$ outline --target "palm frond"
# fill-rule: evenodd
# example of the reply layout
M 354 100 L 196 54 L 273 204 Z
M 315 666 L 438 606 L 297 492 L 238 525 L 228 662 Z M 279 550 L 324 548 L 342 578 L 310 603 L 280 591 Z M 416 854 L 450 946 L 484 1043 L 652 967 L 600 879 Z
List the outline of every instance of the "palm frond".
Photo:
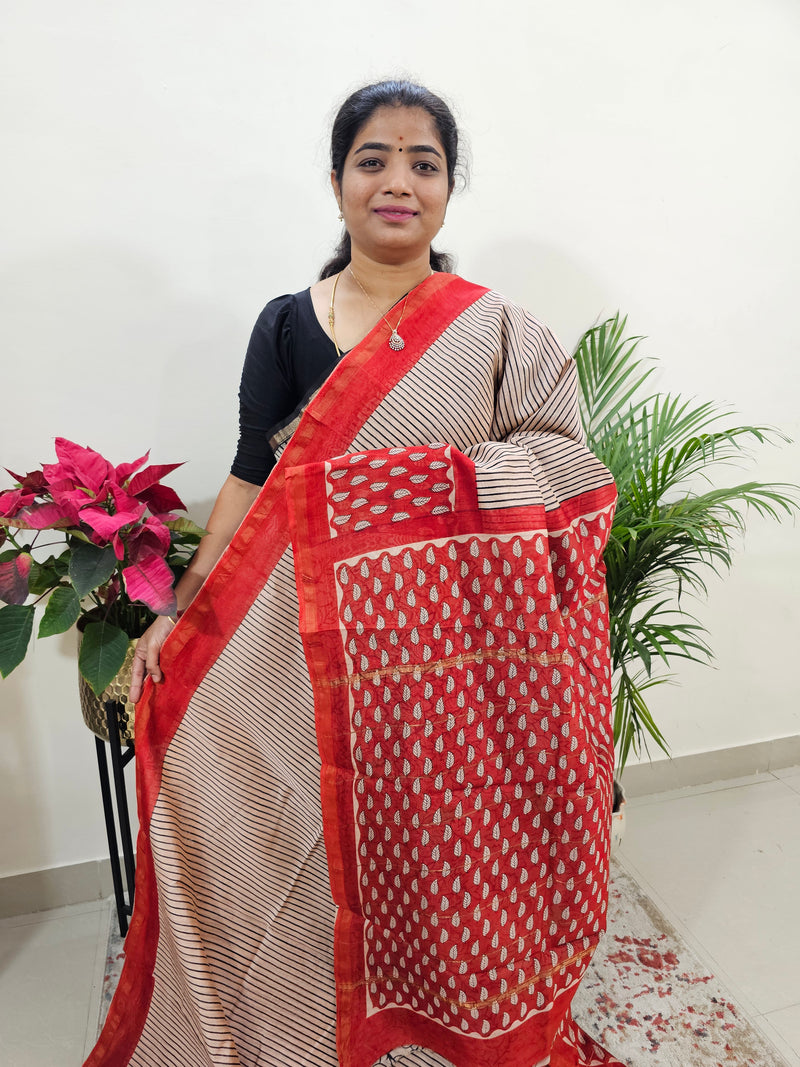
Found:
M 713 658 L 705 627 L 680 609 L 683 594 L 706 595 L 706 574 L 726 572 L 732 564 L 735 542 L 744 532 L 748 512 L 778 521 L 796 515 L 800 507 L 800 487 L 749 481 L 730 486 L 719 485 L 722 469 L 749 463 L 753 446 L 790 440 L 773 427 L 730 425 L 731 412 L 711 402 L 699 402 L 672 394 L 643 395 L 643 387 L 655 368 L 654 362 L 637 356 L 641 337 L 626 337 L 627 318 L 617 315 L 585 332 L 575 351 L 581 393 L 580 406 L 588 445 L 614 475 L 618 490 L 618 505 L 605 556 L 610 618 L 609 632 L 614 681 L 612 700 L 618 773 L 632 751 L 647 751 L 648 737 L 667 753 L 667 744 L 646 703 L 645 691 L 670 679 L 654 673 L 654 666 L 682 658 L 705 663 Z
M 669 750 L 666 742 L 651 714 L 643 694 L 647 690 L 670 681 L 670 676 L 663 676 L 641 680 L 623 671 L 619 677 L 613 700 L 613 729 L 617 754 L 616 760 L 618 773 L 624 768 L 632 747 L 637 756 L 643 748 L 649 754 L 646 738 L 651 737 L 668 756 Z
M 589 330 L 583 335 L 575 355 L 580 379 L 582 416 L 587 439 L 592 443 L 596 431 L 604 426 L 622 406 L 630 404 L 655 368 L 646 366 L 647 361 L 636 358 L 636 350 L 642 338 L 624 338 L 627 317 L 620 318 L 619 311 L 614 317 Z
M 787 442 L 787 438 L 777 430 L 760 426 L 736 426 L 719 429 L 718 424 L 729 416 L 728 411 L 715 411 L 711 404 L 696 405 L 677 396 L 656 394 L 635 408 L 629 408 L 619 413 L 611 424 L 596 432 L 590 446 L 611 471 L 622 494 L 633 484 L 655 504 L 695 483 L 697 479 L 710 480 L 708 465 L 740 465 L 750 461 L 752 444 Z

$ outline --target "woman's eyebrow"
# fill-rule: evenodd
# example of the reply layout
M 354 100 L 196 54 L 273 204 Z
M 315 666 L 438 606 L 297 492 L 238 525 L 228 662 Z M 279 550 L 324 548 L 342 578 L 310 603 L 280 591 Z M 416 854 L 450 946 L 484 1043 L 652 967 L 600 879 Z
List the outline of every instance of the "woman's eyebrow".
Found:
M 409 146 L 404 150 L 410 153 L 428 153 L 433 154 L 440 158 L 441 158 L 441 154 L 433 145 L 412 145 L 414 146 Z
M 356 150 L 356 154 L 366 150 L 375 151 L 385 151 L 387 152 L 392 150 L 392 146 L 383 143 L 375 142 L 366 142 Z
M 366 142 L 355 150 L 355 154 L 365 151 L 380 151 L 389 152 L 393 150 L 393 146 L 379 142 Z M 429 153 L 441 158 L 441 154 L 433 145 L 416 145 L 412 146 L 408 146 L 403 150 L 409 153 Z

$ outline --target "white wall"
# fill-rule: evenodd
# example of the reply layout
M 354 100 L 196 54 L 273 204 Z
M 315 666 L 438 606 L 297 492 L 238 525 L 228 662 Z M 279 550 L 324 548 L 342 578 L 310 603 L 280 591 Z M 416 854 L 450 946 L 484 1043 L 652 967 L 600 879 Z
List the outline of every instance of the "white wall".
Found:
M 663 386 L 734 404 L 747 420 L 772 423 L 799 437 L 796 314 L 799 180 L 797 148 L 800 12 L 794 0 L 687 0 L 671 3 L 516 0 L 487 5 L 474 0 L 281 4 L 239 0 L 72 0 L 11 1 L 4 6 L 0 67 L 4 96 L 1 124 L 0 348 L 3 361 L 0 460 L 15 470 L 50 459 L 54 435 L 73 437 L 121 461 L 152 447 L 155 461 L 188 460 L 171 481 L 203 522 L 234 448 L 238 375 L 251 324 L 267 298 L 308 285 L 337 234 L 336 208 L 327 188 L 325 139 L 335 105 L 349 89 L 384 74 L 407 72 L 452 97 L 473 146 L 472 189 L 453 202 L 443 234 L 466 276 L 506 291 L 551 323 L 569 347 L 597 317 L 625 309 L 633 331 L 650 335 L 646 350 L 663 358 Z M 712 602 L 699 612 L 711 627 L 718 667 L 682 671 L 683 686 L 658 694 L 657 706 L 675 755 L 798 733 L 796 657 L 800 573 L 797 529 L 754 522 L 732 578 L 712 585 Z M 99 857 L 105 851 L 91 738 L 78 719 L 72 635 L 44 642 L 0 689 L 0 876 Z M 799 447 L 760 451 L 757 477 L 800 481 Z

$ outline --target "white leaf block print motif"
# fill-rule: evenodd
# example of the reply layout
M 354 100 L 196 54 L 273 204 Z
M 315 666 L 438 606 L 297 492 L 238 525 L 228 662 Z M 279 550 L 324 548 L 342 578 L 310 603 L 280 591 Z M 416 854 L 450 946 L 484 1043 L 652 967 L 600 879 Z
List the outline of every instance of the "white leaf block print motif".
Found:
M 451 468 L 451 447 L 447 445 L 430 445 L 412 449 L 400 448 L 354 454 L 326 464 L 327 516 L 331 533 L 335 536 L 386 523 L 393 523 L 429 515 L 443 515 L 453 510 L 455 489 Z
M 555 993 L 576 983 L 604 925 L 603 893 L 608 857 L 602 803 L 612 770 L 595 757 L 597 740 L 606 748 L 610 669 L 602 638 L 608 608 L 586 554 L 592 551 L 592 530 L 571 529 L 502 535 L 474 534 L 413 544 L 348 559 L 337 566 L 340 619 L 349 675 L 359 885 L 363 922 L 368 1014 L 395 1005 L 437 1018 L 457 1032 L 486 1036 L 509 1030 L 552 1003 Z M 600 529 L 609 517 L 600 513 L 587 521 Z

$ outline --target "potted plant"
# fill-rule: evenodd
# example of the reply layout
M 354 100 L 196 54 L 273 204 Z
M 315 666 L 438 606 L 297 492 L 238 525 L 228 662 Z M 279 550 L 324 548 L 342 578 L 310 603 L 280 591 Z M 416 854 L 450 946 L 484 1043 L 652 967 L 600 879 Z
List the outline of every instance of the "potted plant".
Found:
M 163 478 L 182 464 L 146 465 L 149 453 L 132 462 L 115 466 L 91 449 L 59 437 L 55 443 L 57 461 L 21 476 L 9 471 L 16 485 L 0 493 L 0 599 L 6 603 L 0 610 L 0 673 L 4 678 L 24 659 L 31 639 L 37 605 L 46 604 L 38 629 L 39 638 L 66 632 L 75 622 L 82 631 L 78 664 L 81 677 L 97 697 L 104 693 L 132 654 L 131 646 L 158 614 L 172 615 L 176 609 L 174 587 L 205 531 L 178 513 L 186 508 L 173 489 L 161 484 Z
M 683 594 L 705 594 L 707 573 L 730 569 L 736 537 L 744 530 L 747 509 L 778 520 L 798 512 L 798 486 L 748 481 L 725 487 L 718 481 L 721 469 L 747 458 L 750 444 L 788 440 L 780 431 L 761 426 L 728 426 L 729 413 L 718 406 L 661 393 L 643 394 L 643 387 L 654 369 L 653 362 L 636 357 L 640 337 L 625 338 L 626 319 L 617 315 L 584 333 L 575 351 L 583 422 L 588 445 L 613 474 L 618 488 L 618 505 L 605 555 L 610 619 L 610 648 L 613 673 L 613 721 L 618 778 L 632 749 L 638 754 L 650 738 L 668 754 L 666 739 L 647 706 L 647 692 L 670 679 L 665 670 L 676 657 L 707 663 L 711 656 L 706 628 L 682 609 Z

